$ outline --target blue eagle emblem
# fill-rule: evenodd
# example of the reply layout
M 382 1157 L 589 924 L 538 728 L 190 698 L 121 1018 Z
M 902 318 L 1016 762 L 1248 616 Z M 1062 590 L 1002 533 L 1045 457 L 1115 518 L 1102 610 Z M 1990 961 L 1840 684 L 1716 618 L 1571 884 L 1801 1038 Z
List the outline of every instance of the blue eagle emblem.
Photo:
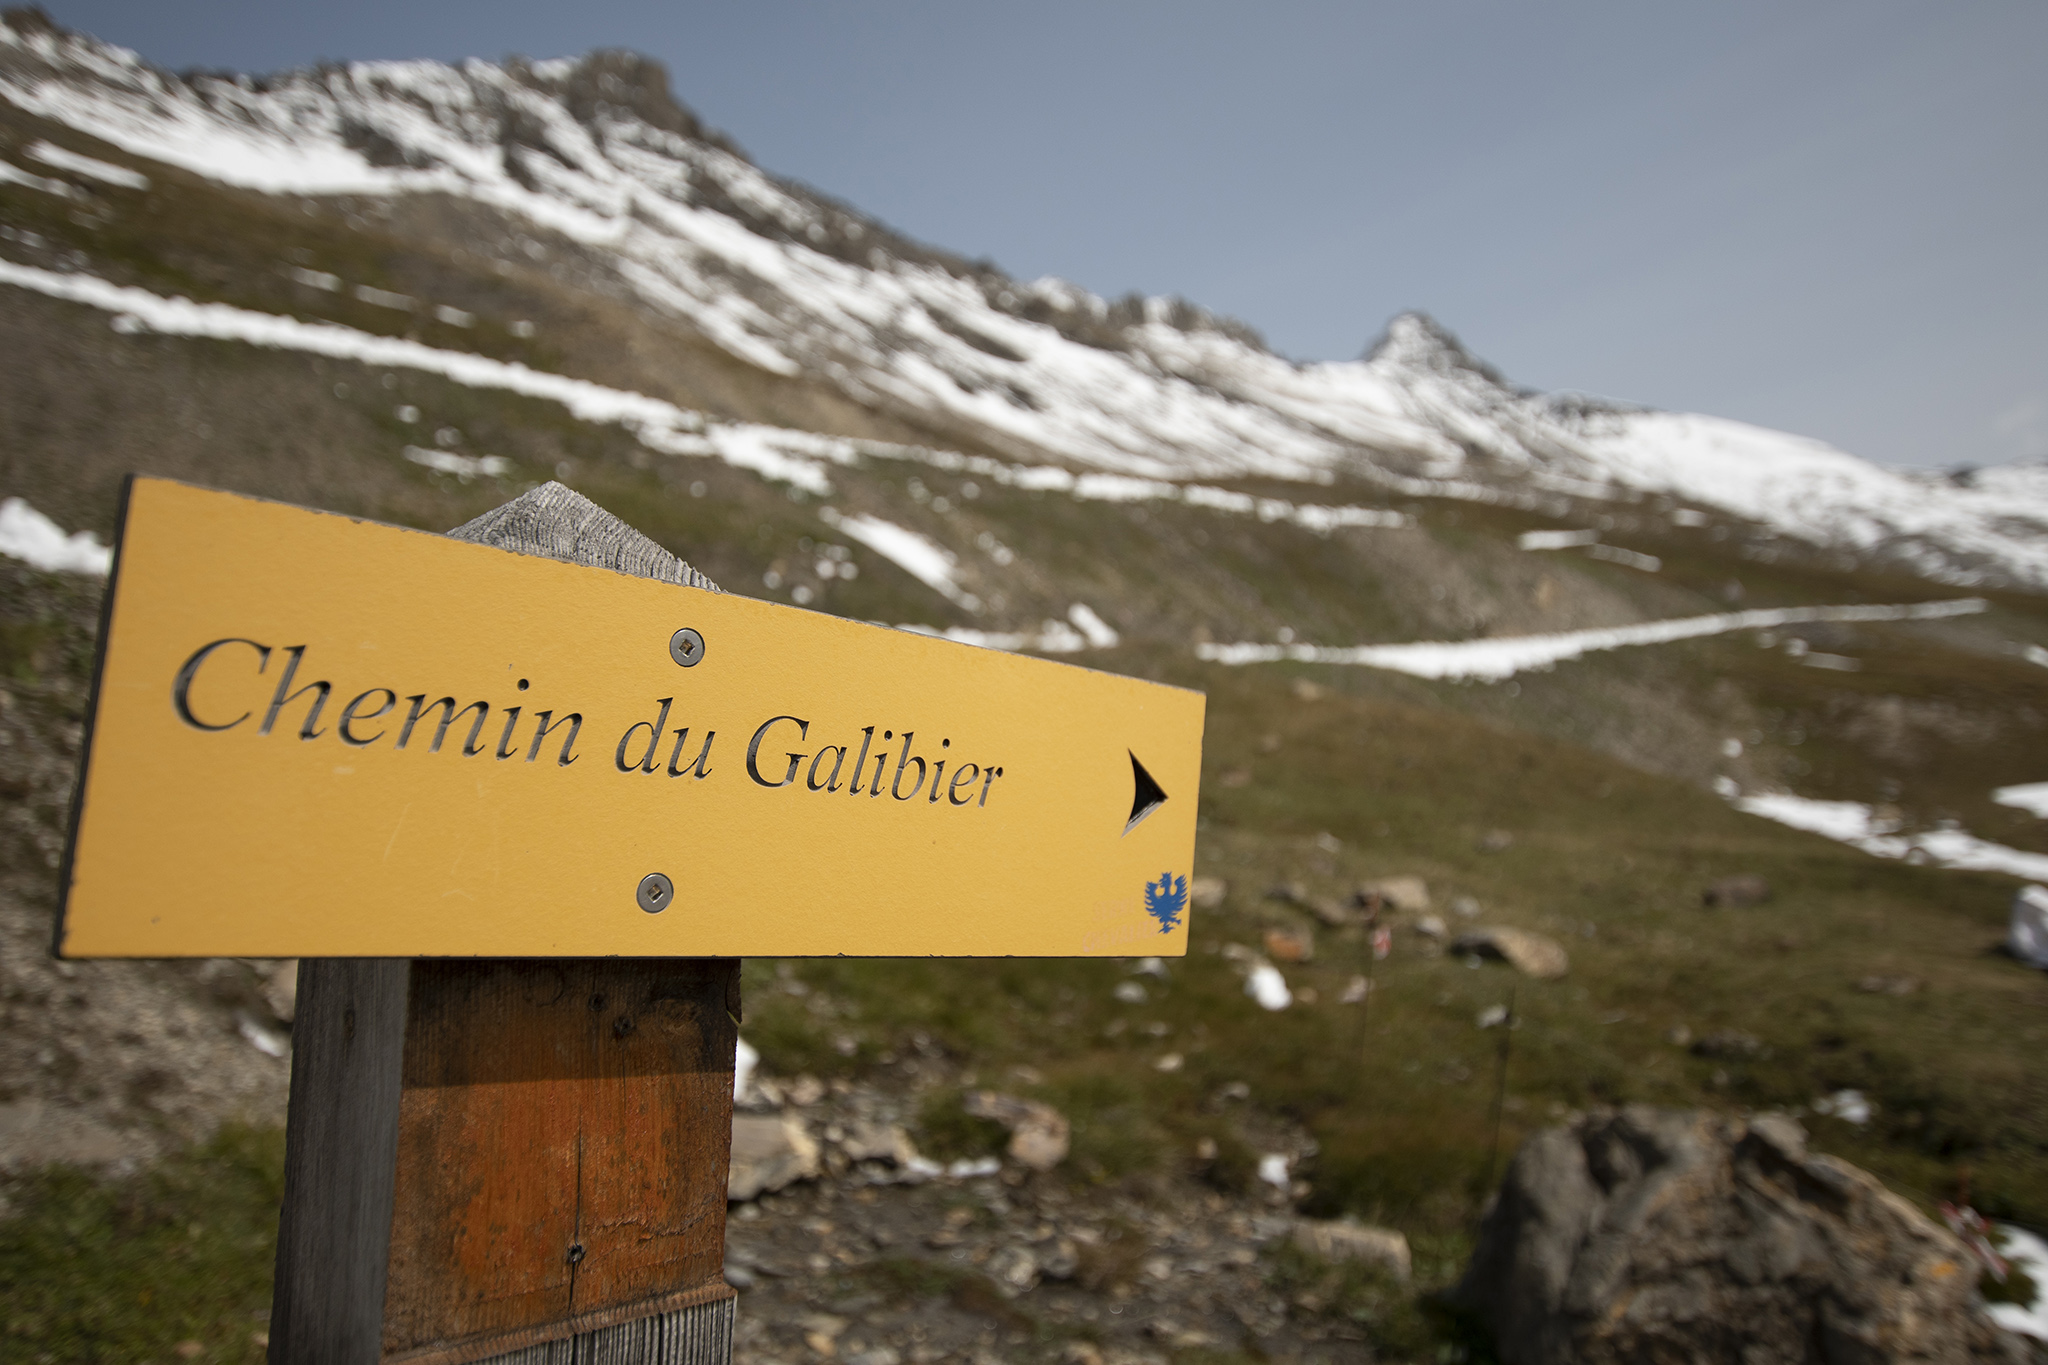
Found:
M 1145 906 L 1147 913 L 1160 922 L 1162 934 L 1169 933 L 1180 925 L 1187 898 L 1187 882 L 1185 877 L 1175 877 L 1169 872 L 1163 872 L 1158 881 L 1145 883 Z

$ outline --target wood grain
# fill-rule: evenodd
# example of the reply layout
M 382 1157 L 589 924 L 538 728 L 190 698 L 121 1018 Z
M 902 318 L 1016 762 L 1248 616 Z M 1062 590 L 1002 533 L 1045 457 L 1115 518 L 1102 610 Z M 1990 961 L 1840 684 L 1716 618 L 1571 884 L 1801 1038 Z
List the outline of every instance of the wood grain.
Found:
M 439 1359 L 484 1359 L 509 1337 L 571 1336 L 579 1319 L 687 1293 L 721 1289 L 735 1023 L 726 1008 L 739 964 L 717 960 L 597 959 L 545 961 L 424 961 L 413 963 L 383 1344 L 387 1359 L 431 1352 Z
M 576 492 L 551 481 L 449 532 L 450 537 L 528 554 L 711 591 L 721 591 L 715 583 L 670 552 Z

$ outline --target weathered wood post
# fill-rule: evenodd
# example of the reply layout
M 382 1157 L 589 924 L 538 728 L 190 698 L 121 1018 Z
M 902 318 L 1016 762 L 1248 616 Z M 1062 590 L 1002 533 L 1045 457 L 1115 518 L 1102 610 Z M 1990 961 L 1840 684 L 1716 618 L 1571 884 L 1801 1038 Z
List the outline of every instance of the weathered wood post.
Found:
M 303 962 L 270 1352 L 279 1365 L 513 1361 L 725 1365 L 735 1300 L 721 1273 L 740 956 L 1182 955 L 1203 703 L 1199 694 L 734 597 L 570 490 L 548 484 L 442 538 L 155 480 L 135 479 L 125 499 L 56 937 L 60 956 L 295 956 Z

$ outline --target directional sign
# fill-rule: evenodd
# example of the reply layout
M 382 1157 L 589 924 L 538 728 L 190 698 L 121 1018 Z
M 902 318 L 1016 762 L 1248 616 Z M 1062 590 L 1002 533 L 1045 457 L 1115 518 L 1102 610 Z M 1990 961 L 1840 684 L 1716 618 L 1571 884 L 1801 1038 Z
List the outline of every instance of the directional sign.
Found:
M 340 956 L 1172 955 L 1185 953 L 1204 697 L 1186 690 L 160 480 L 136 479 L 124 515 L 57 943 L 65 956 Z

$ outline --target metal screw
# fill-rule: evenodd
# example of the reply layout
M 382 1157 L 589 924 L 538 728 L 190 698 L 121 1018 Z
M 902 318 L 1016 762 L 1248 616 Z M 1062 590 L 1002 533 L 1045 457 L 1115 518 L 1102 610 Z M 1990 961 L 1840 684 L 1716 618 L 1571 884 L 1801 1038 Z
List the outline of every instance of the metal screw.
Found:
M 586 1250 L 582 1244 L 577 1243 L 571 1245 L 568 1249 L 566 1258 L 568 1263 L 572 1265 L 580 1263 L 585 1258 Z
M 651 873 L 642 878 L 636 890 L 636 900 L 640 908 L 651 914 L 665 910 L 673 899 L 674 889 L 670 879 L 662 873 Z
M 681 667 L 692 667 L 701 661 L 705 653 L 705 641 L 697 630 L 686 627 L 676 631 L 669 642 L 669 652 L 674 662 Z

